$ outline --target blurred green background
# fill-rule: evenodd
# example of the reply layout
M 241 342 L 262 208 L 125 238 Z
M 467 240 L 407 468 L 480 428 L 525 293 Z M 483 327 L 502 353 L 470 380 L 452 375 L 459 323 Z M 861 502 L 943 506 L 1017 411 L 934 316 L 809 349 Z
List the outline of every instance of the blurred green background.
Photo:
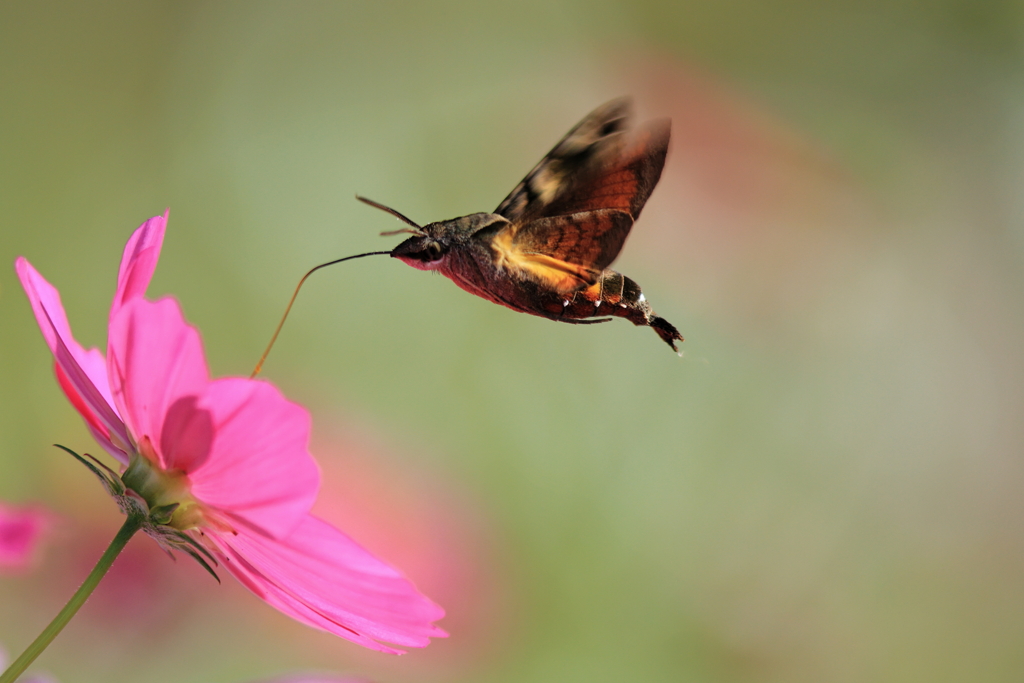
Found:
M 66 682 L 233 682 L 298 670 L 349 672 L 379 681 L 476 682 L 1020 681 L 1024 670 L 1024 3 L 992 0 L 585 2 L 527 0 L 515 3 L 5 2 L 0 15 L 0 499 L 50 505 L 59 522 L 33 573 L 0 578 L 0 642 L 16 654 L 57 612 L 119 526 L 121 516 L 87 472 L 49 444 L 99 451 L 53 380 L 52 363 L 9 263 L 23 254 L 60 290 L 78 340 L 101 347 L 121 249 L 136 225 L 171 206 L 166 246 L 149 294 L 175 296 L 202 333 L 214 375 L 249 373 L 299 276 L 317 262 L 396 245 L 394 220 L 352 199 L 358 191 L 425 223 L 493 208 L 563 133 L 600 102 L 630 93 L 643 117 L 672 116 L 673 144 L 665 174 L 615 267 L 639 281 L 656 309 L 687 336 L 679 360 L 652 333 L 619 320 L 595 328 L 553 324 L 473 298 L 446 280 L 380 257 L 325 270 L 310 279 L 263 373 L 314 413 L 314 450 L 326 473 L 321 512 L 404 570 L 448 611 L 449 638 L 398 659 L 373 653 L 289 621 L 228 580 L 220 587 L 187 561 L 169 562 L 148 538 L 135 539 L 101 590 L 35 666 Z

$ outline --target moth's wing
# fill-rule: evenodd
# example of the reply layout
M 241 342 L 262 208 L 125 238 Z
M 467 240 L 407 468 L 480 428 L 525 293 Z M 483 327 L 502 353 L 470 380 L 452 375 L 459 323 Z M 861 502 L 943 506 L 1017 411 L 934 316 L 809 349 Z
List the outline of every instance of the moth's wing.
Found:
M 666 159 L 670 135 L 670 119 L 658 119 L 647 122 L 623 135 L 616 146 L 597 150 L 589 160 L 563 183 L 563 187 L 537 215 L 548 216 L 567 215 L 596 210 L 614 210 L 626 213 L 635 221 L 659 181 Z
M 513 222 L 520 221 L 531 215 L 537 215 L 543 207 L 550 203 L 564 186 L 564 181 L 583 166 L 588 158 L 600 149 L 616 145 L 621 136 L 621 132 L 629 128 L 631 116 L 631 101 L 627 98 L 617 98 L 595 109 L 566 134 L 524 178 L 500 204 L 494 213 L 501 215 Z
M 601 209 L 616 209 L 628 212 L 635 220 L 658 180 L 665 161 L 670 134 L 670 122 L 666 119 L 647 122 L 636 130 L 630 130 L 630 101 L 625 97 L 604 104 L 586 117 L 559 142 L 494 211 L 514 223 L 521 224 L 540 217 L 565 215 Z
M 510 226 L 497 234 L 492 243 L 499 267 L 514 271 L 525 277 L 561 294 L 568 294 L 598 282 L 601 273 L 616 257 L 633 223 L 633 219 L 628 213 L 617 210 L 602 209 L 568 215 L 539 218 L 519 226 Z
M 511 221 L 495 235 L 492 244 L 499 264 L 562 294 L 567 294 L 594 284 L 602 272 L 617 256 L 633 224 L 658 181 L 664 165 L 670 136 L 670 120 L 664 119 L 648 122 L 634 130 L 630 129 L 630 101 L 624 97 L 604 104 L 586 117 L 555 146 L 498 207 L 495 212 Z

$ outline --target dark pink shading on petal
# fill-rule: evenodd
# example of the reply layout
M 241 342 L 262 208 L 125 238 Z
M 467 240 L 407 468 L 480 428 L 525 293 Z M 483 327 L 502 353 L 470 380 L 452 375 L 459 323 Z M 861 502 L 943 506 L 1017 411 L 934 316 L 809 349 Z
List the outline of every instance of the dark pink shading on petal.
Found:
M 192 496 L 206 504 L 225 512 L 274 537 L 280 537 L 290 533 L 305 517 L 315 501 L 320 485 L 319 467 L 308 451 L 311 418 L 304 408 L 285 399 L 275 387 L 267 382 L 238 378 L 225 378 L 210 383 L 195 406 L 210 415 L 213 438 L 209 457 L 190 469 L 183 468 L 190 478 Z M 165 447 L 165 456 L 174 461 L 170 456 L 171 451 Z
M 69 401 L 82 416 L 85 420 L 88 428 L 98 443 L 113 457 L 124 464 L 128 463 L 129 455 L 110 440 L 108 431 L 95 415 L 89 408 L 85 401 L 78 393 L 74 385 L 65 374 L 59 364 L 55 362 L 54 369 L 58 382 Z M 96 349 L 91 349 L 86 352 L 88 361 L 92 362 L 97 357 L 105 372 L 106 362 L 101 353 Z
M 161 216 L 155 216 L 143 223 L 132 235 L 125 247 L 119 269 L 117 287 L 110 311 L 111 319 L 130 298 L 143 297 L 154 272 L 159 258 L 169 213 L 169 209 Z
M 164 469 L 190 471 L 209 454 L 181 448 L 175 450 L 173 462 L 168 460 L 160 445 L 173 440 L 173 435 L 163 439 L 163 426 L 169 410 L 179 399 L 200 395 L 208 382 L 208 373 L 198 332 L 184 322 L 178 303 L 169 297 L 153 303 L 140 297 L 126 301 L 111 320 L 109 328 L 107 364 L 114 402 L 140 447 L 147 439 L 154 448 L 158 465 Z
M 199 396 L 189 395 L 178 398 L 169 408 L 163 420 L 159 441 L 153 444 L 162 459 L 171 469 L 175 469 L 188 473 L 190 467 L 198 467 L 209 458 L 214 439 L 214 431 L 213 418 L 210 412 L 198 406 Z
M 396 654 L 401 652 L 376 641 L 412 647 L 426 647 L 431 637 L 446 637 L 446 633 L 432 623 L 444 616 L 444 610 L 422 595 L 399 571 L 375 557 L 337 529 L 310 514 L 286 539 L 276 540 L 250 533 L 228 534 L 207 530 L 207 535 L 225 555 L 223 566 L 248 588 L 271 605 L 291 617 L 369 648 Z
M 59 294 L 22 256 L 15 261 L 16 271 L 29 300 L 43 336 L 56 361 L 58 380 L 71 402 L 82 415 L 101 444 L 114 456 L 126 464 L 129 439 L 123 422 L 115 410 L 106 370 L 96 361 L 103 356 L 96 350 L 85 351 L 73 337 Z

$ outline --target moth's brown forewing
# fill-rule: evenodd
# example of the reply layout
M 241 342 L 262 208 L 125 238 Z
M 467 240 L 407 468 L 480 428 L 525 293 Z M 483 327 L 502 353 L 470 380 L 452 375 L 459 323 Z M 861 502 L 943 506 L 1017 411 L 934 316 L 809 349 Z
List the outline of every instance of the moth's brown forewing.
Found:
M 588 180 L 580 176 L 580 172 L 588 169 L 596 171 L 607 161 L 615 158 L 622 144 L 623 132 L 628 129 L 630 104 L 628 98 L 618 98 L 598 107 L 567 133 L 503 200 L 494 212 L 514 222 L 524 222 L 537 217 L 557 198 L 564 197 L 570 188 L 583 184 Z
M 650 326 L 673 348 L 682 337 L 672 325 L 655 315 L 635 282 L 609 269 L 661 175 L 670 137 L 670 120 L 652 120 L 635 129 L 630 127 L 630 101 L 622 97 L 600 106 L 573 128 L 513 190 L 492 214 L 475 214 L 419 227 L 392 210 L 385 208 L 415 227 L 414 236 L 394 248 L 392 255 L 420 269 L 438 270 L 465 290 L 516 310 L 568 323 L 606 322 L 606 315 L 624 317 L 638 325 Z
M 502 202 L 494 212 L 514 222 L 523 223 L 541 216 L 563 215 L 598 209 L 617 209 L 629 212 L 635 220 L 657 182 L 664 164 L 670 135 L 670 120 L 664 119 L 648 122 L 635 131 L 630 129 L 630 107 L 628 98 L 619 98 L 597 108 L 565 136 Z

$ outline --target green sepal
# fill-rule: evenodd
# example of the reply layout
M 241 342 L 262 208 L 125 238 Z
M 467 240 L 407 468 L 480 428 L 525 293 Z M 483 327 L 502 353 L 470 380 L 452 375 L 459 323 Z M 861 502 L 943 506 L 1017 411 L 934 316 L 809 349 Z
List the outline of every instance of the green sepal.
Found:
M 220 584 L 221 581 L 216 573 L 213 569 L 207 562 L 204 557 L 191 548 L 183 548 L 181 550 L 190 556 L 198 563 Z
M 169 523 L 175 511 L 180 507 L 180 503 L 176 502 L 150 509 L 149 520 L 153 523 L 159 525 L 165 525 Z
M 208 549 L 185 532 L 178 532 L 178 535 L 181 540 L 199 552 L 206 556 L 207 559 L 215 565 L 218 565 L 216 559 Z
M 71 455 L 84 465 L 95 475 L 99 478 L 104 487 L 111 496 L 122 496 L 125 492 L 125 488 L 119 476 L 115 472 L 92 456 L 88 454 L 85 455 L 94 462 L 91 462 L 69 448 L 60 444 L 53 444 Z
M 142 530 L 157 541 L 158 545 L 174 557 L 171 551 L 177 550 L 188 555 L 196 561 L 220 583 L 219 577 L 210 565 L 218 565 L 217 561 L 210 551 L 188 533 L 169 526 L 156 524 L 148 520 Z
M 126 487 L 120 475 L 89 454 L 81 455 L 59 443 L 54 445 L 70 454 L 89 469 L 101 482 L 108 493 L 113 497 L 124 514 L 142 521 L 141 529 L 155 540 L 174 559 L 173 550 L 178 550 L 188 555 L 198 563 L 220 584 L 219 577 L 212 567 L 219 563 L 208 549 L 186 532 L 175 528 L 169 525 L 174 513 L 180 508 L 181 502 L 175 502 L 150 509 L 145 499 L 135 491 Z
M 115 501 L 123 513 L 127 516 L 136 516 L 140 517 L 144 520 L 143 531 L 151 526 L 149 519 L 149 507 L 145 500 L 141 498 L 138 494 L 130 489 L 126 489 L 122 495 L 114 496 Z

